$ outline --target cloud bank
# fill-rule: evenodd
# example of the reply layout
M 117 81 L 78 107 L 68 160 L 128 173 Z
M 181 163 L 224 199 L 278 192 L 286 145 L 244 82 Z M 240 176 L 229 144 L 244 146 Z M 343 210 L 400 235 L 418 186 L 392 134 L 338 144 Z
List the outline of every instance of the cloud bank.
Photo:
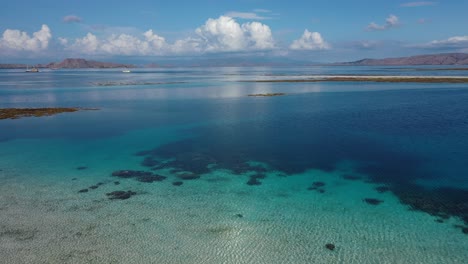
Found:
M 326 50 L 331 48 L 331 47 L 322 37 L 320 33 L 316 32 L 310 32 L 306 29 L 300 39 L 294 40 L 292 44 L 290 45 L 290 49 L 295 50 Z
M 367 31 L 381 31 L 389 29 L 397 26 L 400 24 L 399 19 L 397 16 L 393 15 L 389 15 L 389 16 L 386 20 L 385 24 L 383 25 L 379 25 L 374 22 L 371 22 L 366 28 Z
M 32 36 L 29 36 L 28 33 L 17 30 L 9 29 L 5 30 L 0 40 L 0 51 L 7 52 L 11 51 L 12 52 L 24 51 L 33 52 L 38 52 L 46 50 L 49 46 L 49 42 L 52 37 L 51 31 L 47 25 L 43 25 L 39 31 L 34 32 Z
M 164 55 L 173 54 L 196 53 L 230 52 L 239 51 L 246 51 L 267 50 L 275 48 L 275 45 L 271 30 L 267 25 L 257 22 L 251 22 L 240 24 L 231 17 L 225 16 L 221 16 L 216 19 L 208 19 L 205 24 L 197 28 L 190 37 L 183 39 L 177 40 L 172 44 L 167 43 L 165 38 L 155 34 L 152 30 L 148 30 L 140 36 L 135 36 L 128 34 L 113 34 L 107 37 L 99 37 L 89 32 L 86 36 L 74 40 L 62 39 L 60 41 L 63 46 L 68 50 L 78 53 L 89 54 L 109 54 L 132 55 Z
M 441 50 L 448 49 L 453 49 L 464 52 L 468 52 L 468 36 L 456 36 L 443 40 L 434 40 L 427 43 L 420 45 L 415 46 L 421 48 L 437 49 Z

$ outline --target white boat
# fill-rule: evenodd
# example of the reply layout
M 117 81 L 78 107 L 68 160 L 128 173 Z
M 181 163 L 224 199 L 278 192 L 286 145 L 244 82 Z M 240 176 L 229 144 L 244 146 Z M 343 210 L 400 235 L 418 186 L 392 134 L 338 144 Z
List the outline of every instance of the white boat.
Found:
M 30 72 L 34 73 L 39 72 L 39 69 L 35 67 L 33 67 L 30 69 L 28 65 L 26 71 L 26 72 Z
M 122 70 L 123 73 L 130 73 L 131 72 L 128 68 L 124 68 L 126 69 Z

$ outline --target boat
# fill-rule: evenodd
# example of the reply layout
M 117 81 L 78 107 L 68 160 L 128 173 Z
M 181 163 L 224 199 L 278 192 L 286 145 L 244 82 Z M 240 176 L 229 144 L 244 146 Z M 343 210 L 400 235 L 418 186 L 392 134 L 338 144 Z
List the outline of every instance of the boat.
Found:
M 35 67 L 29 68 L 29 66 L 27 66 L 26 72 L 36 73 L 39 72 L 39 69 Z
M 130 73 L 131 72 L 128 68 L 124 68 L 126 69 L 122 70 L 123 73 Z

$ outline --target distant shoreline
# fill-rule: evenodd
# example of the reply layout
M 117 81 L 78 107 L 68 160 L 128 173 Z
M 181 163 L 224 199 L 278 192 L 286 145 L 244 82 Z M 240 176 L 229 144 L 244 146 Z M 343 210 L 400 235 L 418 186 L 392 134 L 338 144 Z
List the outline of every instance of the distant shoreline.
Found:
M 96 108 L 89 108 L 67 107 L 53 107 L 51 108 L 0 108 L 0 119 L 18 119 L 24 117 L 38 117 L 49 116 L 62 113 L 70 112 L 74 112 L 84 110 L 99 110 Z
M 243 82 L 272 83 L 285 82 L 344 82 L 348 81 L 355 82 L 379 82 L 402 83 L 406 82 L 411 83 L 468 83 L 468 77 L 460 76 L 367 76 L 347 75 L 342 76 L 315 76 L 310 78 L 284 79 L 274 79 L 256 80 L 252 80 L 240 81 Z

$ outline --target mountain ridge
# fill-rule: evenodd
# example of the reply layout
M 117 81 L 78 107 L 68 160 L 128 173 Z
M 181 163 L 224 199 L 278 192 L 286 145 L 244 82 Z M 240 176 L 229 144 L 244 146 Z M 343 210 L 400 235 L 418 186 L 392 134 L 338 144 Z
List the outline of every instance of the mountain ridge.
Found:
M 420 55 L 404 57 L 397 57 L 378 59 L 370 59 L 368 58 L 350 62 L 334 63 L 336 65 L 351 65 L 374 66 L 392 66 L 415 65 L 468 65 L 468 53 L 441 53 L 439 54 L 434 54 Z

